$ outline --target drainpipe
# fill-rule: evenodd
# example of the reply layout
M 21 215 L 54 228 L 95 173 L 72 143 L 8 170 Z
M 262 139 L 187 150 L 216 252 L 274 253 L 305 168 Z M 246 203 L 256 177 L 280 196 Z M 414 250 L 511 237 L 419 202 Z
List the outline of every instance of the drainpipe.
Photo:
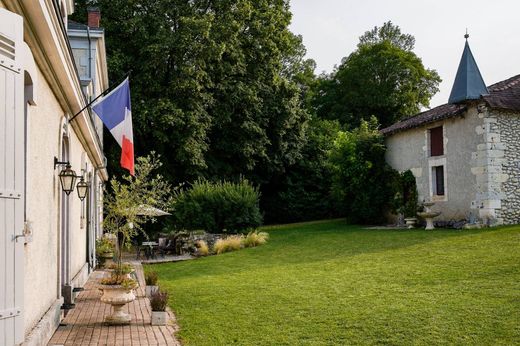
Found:
M 87 26 L 87 30 L 88 46 L 88 67 L 89 65 L 88 72 L 89 78 L 91 79 L 93 88 L 93 94 L 95 94 L 96 93 L 95 86 L 93 82 L 92 71 L 92 59 L 91 48 L 91 44 L 90 27 Z M 92 97 L 92 95 L 90 95 L 90 97 L 89 101 L 91 101 Z
M 94 234 L 94 239 L 96 239 L 99 233 L 100 223 L 98 211 L 98 206 L 100 193 L 100 189 L 95 185 L 93 206 L 91 206 L 95 214 L 94 227 L 93 226 Z M 98 177 L 98 172 L 106 168 L 107 160 L 104 156 L 104 165 L 94 168 L 94 174 L 92 180 L 92 184 L 97 181 Z M 97 264 L 96 260 L 95 241 L 94 244 L 94 259 L 92 264 L 94 268 Z

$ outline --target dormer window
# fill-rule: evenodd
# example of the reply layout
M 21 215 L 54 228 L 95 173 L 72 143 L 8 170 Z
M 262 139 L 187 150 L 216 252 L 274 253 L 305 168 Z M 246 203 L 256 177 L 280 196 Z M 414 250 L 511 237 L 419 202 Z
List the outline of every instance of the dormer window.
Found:
M 443 126 L 438 126 L 440 127 L 436 127 L 429 130 L 430 146 L 430 156 L 440 156 L 444 155 L 443 134 Z

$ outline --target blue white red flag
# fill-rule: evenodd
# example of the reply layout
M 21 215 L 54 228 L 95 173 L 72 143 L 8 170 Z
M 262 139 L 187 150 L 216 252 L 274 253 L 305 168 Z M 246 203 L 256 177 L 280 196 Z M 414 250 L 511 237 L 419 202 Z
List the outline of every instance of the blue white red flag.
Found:
M 129 81 L 127 77 L 123 82 L 108 94 L 93 105 L 92 109 L 100 118 L 105 125 L 109 130 L 122 149 L 121 160 L 121 167 L 128 169 L 131 175 L 134 176 L 134 154 L 133 135 L 131 109 Z

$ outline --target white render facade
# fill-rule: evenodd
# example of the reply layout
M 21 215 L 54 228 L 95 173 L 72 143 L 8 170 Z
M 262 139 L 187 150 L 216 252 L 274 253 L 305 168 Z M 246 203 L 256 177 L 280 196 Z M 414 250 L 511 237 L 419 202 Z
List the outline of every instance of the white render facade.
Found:
M 94 244 L 96 233 L 100 231 L 102 198 L 101 184 L 108 179 L 99 128 L 93 121 L 88 111 L 84 111 L 71 121 L 71 117 L 85 106 L 90 96 L 78 74 L 67 33 L 67 15 L 73 12 L 73 1 L 33 0 L 22 1 L 0 0 L 0 39 L 6 48 L 0 50 L 0 254 L 0 345 L 44 345 L 49 340 L 64 314 L 64 302 L 74 296 L 73 289 L 84 284 L 93 268 Z M 63 166 L 54 167 L 54 156 L 60 161 L 69 161 L 77 175 L 82 175 L 89 184 L 89 193 L 82 202 L 74 190 L 68 197 L 62 190 L 58 176 Z M 96 76 L 95 87 L 90 87 L 96 94 L 108 86 L 103 41 L 98 39 L 96 52 L 100 66 L 94 72 Z

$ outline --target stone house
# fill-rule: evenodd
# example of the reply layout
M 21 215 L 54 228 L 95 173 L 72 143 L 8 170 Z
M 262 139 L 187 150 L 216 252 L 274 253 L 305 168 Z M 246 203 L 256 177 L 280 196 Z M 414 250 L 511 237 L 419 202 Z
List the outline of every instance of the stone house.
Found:
M 102 127 L 88 110 L 81 111 L 91 99 L 108 87 L 108 82 L 103 30 L 99 28 L 99 10 L 89 13 L 90 26 L 68 25 L 67 16 L 74 11 L 74 0 L 0 0 L 0 345 L 46 345 L 67 310 L 74 307 L 74 296 L 87 279 L 95 264 L 95 237 L 101 232 L 102 202 L 101 185 L 108 179 L 102 142 Z M 69 163 L 77 178 L 87 184 L 86 196 L 81 200 L 75 188 L 67 194 L 60 182 L 59 175 L 67 166 L 54 161 Z
M 395 123 L 381 131 L 386 138 L 387 151 L 386 158 L 388 163 L 398 171 L 411 170 L 415 176 L 420 201 L 430 200 L 436 203 L 433 209 L 443 212 L 436 220 L 450 222 L 458 221 L 477 222 L 492 225 L 520 223 L 520 74 L 492 85 L 486 88 L 467 41 L 448 103 L 431 109 Z

